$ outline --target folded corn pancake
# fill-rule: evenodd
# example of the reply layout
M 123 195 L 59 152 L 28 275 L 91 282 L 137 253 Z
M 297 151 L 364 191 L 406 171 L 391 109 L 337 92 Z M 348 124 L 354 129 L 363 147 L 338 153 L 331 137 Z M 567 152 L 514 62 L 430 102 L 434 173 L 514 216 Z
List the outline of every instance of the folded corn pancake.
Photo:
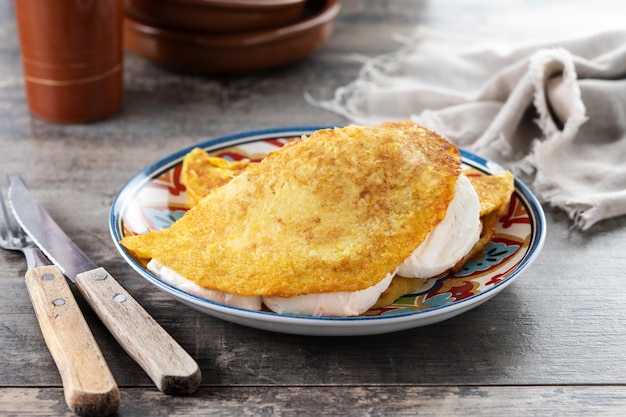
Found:
M 317 131 L 306 139 L 292 143 L 267 155 L 260 163 L 252 165 L 224 185 L 212 191 L 168 229 L 143 235 L 126 237 L 120 242 L 138 258 L 151 258 L 201 286 L 246 296 L 258 295 L 284 297 L 314 293 L 362 290 L 376 284 L 395 269 L 426 237 L 445 215 L 461 170 L 461 159 L 458 149 L 440 136 L 411 122 L 391 122 L 372 127 L 355 126 Z
M 514 189 L 514 177 L 509 171 L 495 175 L 486 175 L 475 169 L 470 168 L 463 171 L 470 181 L 479 198 L 482 229 L 479 241 L 475 243 L 472 249 L 452 268 L 453 273 L 459 270 L 473 257 L 480 255 L 495 233 L 495 225 L 498 218 L 503 215 L 504 211 L 507 207 Z M 187 188 L 189 206 L 192 207 L 211 190 L 224 184 L 235 176 L 240 174 L 251 162 L 247 159 L 240 161 L 230 161 L 214 156 L 196 147 L 186 155 L 183 161 L 181 174 L 183 182 Z M 390 286 L 385 290 L 372 308 L 384 307 L 392 303 L 401 296 L 416 292 L 429 278 L 409 278 L 396 274 L 393 279 Z

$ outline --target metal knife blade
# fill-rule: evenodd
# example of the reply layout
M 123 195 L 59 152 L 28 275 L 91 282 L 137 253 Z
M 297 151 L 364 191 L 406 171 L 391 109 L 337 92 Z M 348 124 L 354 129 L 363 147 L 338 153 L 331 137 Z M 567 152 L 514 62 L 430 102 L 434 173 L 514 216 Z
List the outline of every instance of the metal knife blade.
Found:
M 20 225 L 48 258 L 54 262 L 71 281 L 75 283 L 75 278 L 79 273 L 95 269 L 97 265 L 77 246 L 73 242 L 50 216 L 42 206 L 33 198 L 20 176 L 10 176 L 9 199 L 13 211 L 17 220 Z
M 12 209 L 19 224 L 40 248 L 72 280 L 95 312 L 124 349 L 146 372 L 161 391 L 167 394 L 190 394 L 198 388 L 201 380 L 201 374 L 198 365 L 189 355 L 145 310 L 104 268 L 99 267 L 78 248 L 38 202 L 31 195 L 20 176 L 9 176 L 9 199 Z

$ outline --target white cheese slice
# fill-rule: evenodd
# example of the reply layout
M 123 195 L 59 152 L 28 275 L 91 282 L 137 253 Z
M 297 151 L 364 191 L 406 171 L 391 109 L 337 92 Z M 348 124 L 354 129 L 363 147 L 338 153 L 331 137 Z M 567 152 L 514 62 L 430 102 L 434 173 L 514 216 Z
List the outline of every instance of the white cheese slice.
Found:
M 362 290 L 351 292 L 344 291 L 338 292 L 317 293 L 293 296 L 288 298 L 282 297 L 263 297 L 264 304 L 271 310 L 280 314 L 285 314 L 315 316 L 331 316 L 338 317 L 357 316 L 365 312 L 377 301 L 380 296 L 389 286 L 395 273 L 390 273 L 386 277 L 376 284 L 372 286 Z
M 260 310 L 262 306 L 262 300 L 260 296 L 243 296 L 213 289 L 209 289 L 199 286 L 192 281 L 186 278 L 169 268 L 152 259 L 146 267 L 165 282 L 181 290 L 194 295 L 216 302 L 241 308 L 253 310 Z
M 398 275 L 410 278 L 428 278 L 436 276 L 448 270 L 455 265 L 469 252 L 479 239 L 482 229 L 482 224 L 480 220 L 480 202 L 478 196 L 471 183 L 464 175 L 460 175 L 457 179 L 454 198 L 449 205 L 445 218 L 434 228 L 424 241 L 398 268 Z

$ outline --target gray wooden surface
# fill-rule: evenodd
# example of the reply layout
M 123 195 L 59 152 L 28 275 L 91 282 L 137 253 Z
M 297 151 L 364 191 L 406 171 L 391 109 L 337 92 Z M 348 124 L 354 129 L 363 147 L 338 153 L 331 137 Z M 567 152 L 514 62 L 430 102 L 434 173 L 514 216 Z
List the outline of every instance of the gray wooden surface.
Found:
M 115 194 L 134 173 L 169 153 L 217 135 L 246 130 L 287 125 L 345 124 L 344 118 L 309 105 L 304 99 L 305 92 L 324 99 L 355 77 L 361 65 L 349 55 L 373 56 L 395 50 L 394 34 L 409 34 L 418 23 L 515 39 L 552 35 L 615 22 L 626 10 L 620 2 L 579 2 L 391 1 L 345 0 L 330 43 L 313 56 L 287 68 L 238 78 L 217 78 L 181 75 L 164 70 L 127 53 L 125 57 L 125 97 L 123 110 L 111 119 L 90 125 L 49 124 L 30 115 L 25 102 L 12 2 L 0 2 L 0 175 L 22 172 L 35 195 L 84 251 L 112 274 L 199 363 L 203 373 L 202 388 L 191 397 L 163 396 L 114 340 L 84 303 L 83 309 L 123 394 L 119 416 L 266 415 L 304 416 L 309 415 L 626 415 L 626 217 L 603 222 L 584 234 L 572 229 L 565 215 L 546 208 L 548 235 L 542 255 L 519 279 L 492 300 L 460 316 L 436 325 L 382 336 L 326 338 L 284 335 L 246 328 L 215 319 L 184 306 L 144 281 L 126 265 L 115 249 L 108 230 L 108 212 Z M 25 262 L 20 254 L 0 251 L 0 415 L 70 415 L 63 401 L 60 377 L 43 341 L 24 284 Z

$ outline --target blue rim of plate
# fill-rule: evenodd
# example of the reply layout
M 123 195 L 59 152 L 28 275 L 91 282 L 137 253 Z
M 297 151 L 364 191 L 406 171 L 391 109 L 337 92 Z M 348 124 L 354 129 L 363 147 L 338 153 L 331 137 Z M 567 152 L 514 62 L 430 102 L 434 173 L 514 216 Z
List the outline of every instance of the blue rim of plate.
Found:
M 237 318 L 253 322 L 244 324 L 253 327 L 269 328 L 267 325 L 255 326 L 254 321 L 268 320 L 279 325 L 320 325 L 330 324 L 343 327 L 367 325 L 373 322 L 391 322 L 402 327 L 402 322 L 409 321 L 417 317 L 426 319 L 445 310 L 447 317 L 454 317 L 456 309 L 462 312 L 474 307 L 467 304 L 478 305 L 495 295 L 507 286 L 534 261 L 541 251 L 545 240 L 546 230 L 545 216 L 540 203 L 527 186 L 516 177 L 515 182 L 515 191 L 521 203 L 529 214 L 531 231 L 529 246 L 522 259 L 502 281 L 479 293 L 450 304 L 425 308 L 420 310 L 402 311 L 387 315 L 347 317 L 318 317 L 295 315 L 282 315 L 267 311 L 254 311 L 222 304 L 188 293 L 163 281 L 147 270 L 131 256 L 126 251 L 119 243 L 123 235 L 123 221 L 124 215 L 132 201 L 142 188 L 152 180 L 180 163 L 186 154 L 196 147 L 212 152 L 222 149 L 270 139 L 293 137 L 310 134 L 316 130 L 330 128 L 334 126 L 321 125 L 317 126 L 293 126 L 246 131 L 217 137 L 189 146 L 171 154 L 147 166 L 128 180 L 114 198 L 109 217 L 109 227 L 114 244 L 126 262 L 137 272 L 155 286 L 188 305 L 215 313 L 222 319 L 229 320 L 228 316 L 232 315 L 236 322 L 241 322 Z M 461 155 L 465 164 L 485 173 L 502 170 L 498 164 L 461 148 Z

